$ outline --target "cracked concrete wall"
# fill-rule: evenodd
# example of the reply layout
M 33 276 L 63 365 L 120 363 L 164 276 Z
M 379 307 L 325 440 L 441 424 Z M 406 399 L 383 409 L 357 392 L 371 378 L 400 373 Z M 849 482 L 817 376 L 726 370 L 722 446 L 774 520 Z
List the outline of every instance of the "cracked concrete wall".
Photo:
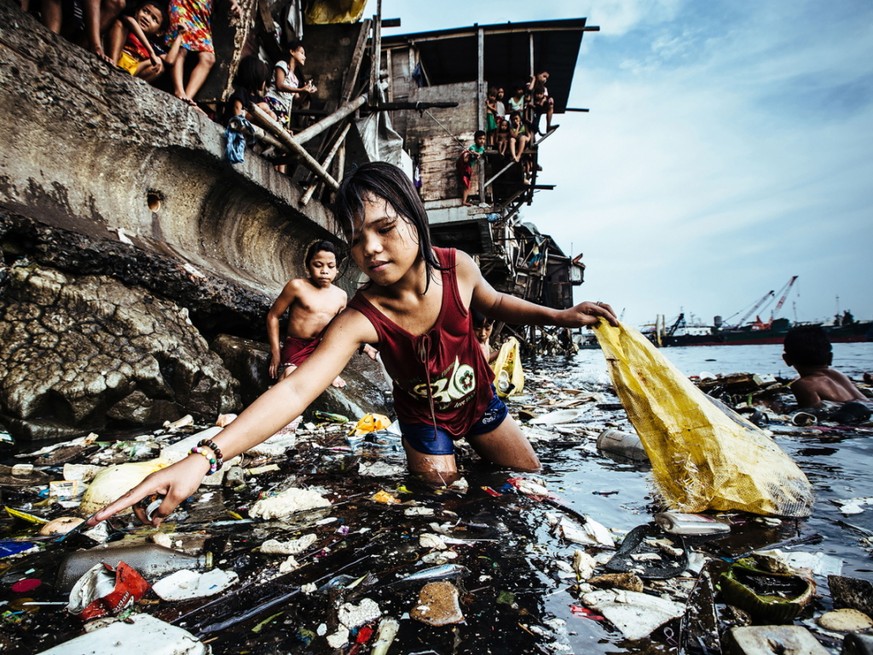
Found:
M 220 275 L 272 295 L 292 276 L 308 242 L 316 238 L 335 238 L 330 211 L 315 200 L 300 212 L 301 190 L 262 158 L 249 154 L 243 164 L 231 165 L 225 161 L 223 129 L 196 110 L 45 30 L 38 22 L 9 3 L 0 3 L 0 104 L 6 117 L 0 129 L 0 204 L 43 223 L 89 233 L 95 239 L 118 239 L 118 228 L 138 247 L 176 256 L 208 274 Z

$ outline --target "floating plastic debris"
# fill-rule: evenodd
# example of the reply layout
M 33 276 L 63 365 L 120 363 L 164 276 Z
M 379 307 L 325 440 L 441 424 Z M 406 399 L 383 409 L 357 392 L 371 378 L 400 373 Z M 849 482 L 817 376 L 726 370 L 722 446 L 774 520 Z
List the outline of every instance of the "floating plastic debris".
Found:
M 73 653 L 141 653 L 145 655 L 157 655 L 161 653 L 173 653 L 173 655 L 206 655 L 208 651 L 206 646 L 187 631 L 169 624 L 148 614 L 134 614 L 124 621 L 117 621 L 107 626 L 80 636 L 47 650 L 38 655 L 69 655 Z
M 467 571 L 466 567 L 456 564 L 445 564 L 421 570 L 406 576 L 397 581 L 398 583 L 417 582 L 427 580 L 438 580 L 458 576 Z
M 702 514 L 695 514 L 676 512 L 657 513 L 654 518 L 657 525 L 666 532 L 674 534 L 687 535 L 702 535 L 728 533 L 731 528 L 730 524 Z
M 79 510 L 80 516 L 89 516 L 102 509 L 141 482 L 144 478 L 168 465 L 166 461 L 159 459 L 155 459 L 142 462 L 130 462 L 118 465 L 110 466 L 95 476 L 90 485 L 83 495 Z M 132 513 L 130 508 L 123 513 Z
M 615 547 L 614 539 L 607 529 L 601 524 L 585 515 L 586 522 L 581 526 L 566 517 L 558 517 L 554 515 L 546 515 L 553 527 L 553 533 L 560 538 L 583 545 L 611 548 Z
M 583 595 L 582 600 L 588 607 L 601 613 L 611 623 L 622 632 L 625 638 L 632 640 L 642 639 L 669 620 L 682 616 L 686 610 L 684 605 L 659 597 L 637 592 L 620 590 L 597 590 Z
M 122 561 L 115 567 L 104 563 L 96 564 L 79 579 L 71 590 L 67 611 L 86 621 L 103 616 L 116 615 L 142 597 L 149 588 L 148 582 L 134 569 Z
M 374 644 L 371 651 L 371 655 L 387 655 L 389 649 L 395 638 L 399 628 L 399 622 L 392 618 L 384 618 L 380 621 Z
M 265 554 L 292 555 L 297 555 L 305 551 L 315 543 L 318 537 L 314 534 L 308 534 L 295 539 L 283 542 L 275 539 L 270 539 L 262 543 L 259 550 Z
M 584 416 L 590 408 L 578 408 L 574 409 L 567 409 L 559 410 L 532 418 L 528 423 L 536 425 L 551 425 L 575 422 Z
M 331 505 L 330 501 L 322 496 L 319 492 L 307 489 L 291 487 L 274 496 L 267 497 L 256 502 L 249 511 L 250 516 L 255 518 L 270 519 L 284 518 L 296 512 L 326 507 Z
M 747 611 L 757 620 L 773 623 L 787 623 L 794 619 L 813 598 L 815 586 L 812 580 L 797 574 L 789 567 L 775 559 L 761 555 L 755 555 L 737 560 L 727 571 L 720 576 L 720 585 L 723 597 L 727 602 Z
M 378 503 L 385 504 L 399 504 L 401 501 L 396 497 L 384 490 L 380 490 L 371 496 L 371 500 Z
M 154 583 L 151 587 L 157 596 L 166 601 L 179 601 L 212 596 L 221 593 L 234 584 L 239 580 L 238 574 L 233 571 L 225 571 L 217 568 L 206 572 L 200 572 L 184 569 L 171 574 Z

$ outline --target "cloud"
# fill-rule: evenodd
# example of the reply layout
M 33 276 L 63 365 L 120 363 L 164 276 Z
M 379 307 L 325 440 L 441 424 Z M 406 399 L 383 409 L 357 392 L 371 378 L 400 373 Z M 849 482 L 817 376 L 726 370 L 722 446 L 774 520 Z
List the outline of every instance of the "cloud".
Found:
M 873 61 L 871 21 L 839 12 L 813 21 L 791 20 L 807 8 L 784 3 L 766 3 L 764 10 L 742 17 L 680 11 L 672 21 L 642 26 L 614 40 L 606 32 L 596 35 L 579 65 L 572 104 L 592 107 L 591 115 L 564 115 L 559 122 L 575 136 L 549 141 L 542 145 L 543 182 L 559 185 L 553 195 L 540 197 L 531 211 L 544 231 L 586 253 L 588 288 L 582 292 L 626 301 L 629 321 L 651 320 L 655 313 L 678 312 L 679 305 L 703 315 L 724 314 L 799 273 L 808 292 L 800 309 L 807 319 L 829 315 L 835 288 L 858 316 L 873 317 L 873 302 L 864 282 L 873 270 L 868 252 L 871 237 L 873 114 L 870 77 Z M 737 4 L 712 3 L 726 12 L 735 12 Z
M 729 315 L 798 274 L 796 307 L 800 319 L 825 318 L 833 313 L 835 295 L 859 317 L 873 318 L 873 296 L 867 287 L 873 271 L 869 249 L 873 239 L 873 84 L 873 5 L 867 0 L 848 0 L 826 4 L 818 0 L 777 0 L 744 4 L 729 0 L 602 1 L 533 3 L 526 1 L 428 4 L 383 0 L 384 14 L 403 16 L 404 31 L 583 16 L 602 31 L 585 34 L 569 105 L 590 107 L 591 114 L 569 113 L 558 118 L 559 132 L 541 145 L 539 182 L 558 185 L 555 191 L 540 193 L 524 214 L 568 251 L 585 253 L 586 281 L 579 295 L 609 300 L 626 309 L 631 324 L 652 320 L 657 313 L 676 315 L 681 307 L 700 316 Z

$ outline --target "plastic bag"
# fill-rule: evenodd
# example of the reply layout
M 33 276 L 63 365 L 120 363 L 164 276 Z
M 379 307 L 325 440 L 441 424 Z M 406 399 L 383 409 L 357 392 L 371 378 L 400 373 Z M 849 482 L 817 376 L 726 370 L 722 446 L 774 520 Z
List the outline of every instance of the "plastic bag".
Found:
M 368 413 L 358 420 L 358 421 L 349 433 L 351 435 L 358 436 L 362 436 L 375 431 L 388 429 L 391 424 L 391 420 L 385 415 L 373 413 Z
M 726 407 L 719 407 L 679 371 L 639 331 L 623 326 L 613 327 L 602 321 L 594 332 L 605 355 L 615 389 L 650 459 L 657 488 L 671 508 L 684 512 L 740 510 L 758 514 L 801 517 L 810 515 L 813 502 L 811 487 L 805 475 L 767 434 Z
M 505 398 L 521 392 L 524 387 L 524 375 L 520 359 L 520 350 L 518 340 L 514 337 L 510 337 L 501 347 L 498 356 L 491 366 L 495 374 L 494 381 L 498 396 Z

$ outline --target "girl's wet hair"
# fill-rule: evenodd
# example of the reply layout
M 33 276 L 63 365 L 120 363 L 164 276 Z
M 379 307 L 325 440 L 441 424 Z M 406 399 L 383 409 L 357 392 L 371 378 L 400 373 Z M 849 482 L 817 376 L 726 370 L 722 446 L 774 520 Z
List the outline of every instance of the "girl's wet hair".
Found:
M 326 240 L 319 240 L 311 243 L 307 249 L 304 259 L 305 268 L 308 268 L 313 258 L 320 252 L 328 252 L 333 254 L 338 261 L 340 257 L 335 244 Z
M 443 270 L 438 261 L 432 247 L 426 211 L 410 178 L 400 168 L 385 162 L 368 162 L 351 171 L 343 180 L 337 192 L 334 208 L 334 214 L 340 226 L 347 235 L 349 243 L 353 241 L 357 223 L 364 220 L 365 202 L 372 196 L 386 201 L 402 219 L 408 221 L 414 228 L 418 237 L 418 253 L 425 264 L 427 276 L 426 291 L 434 270 Z

